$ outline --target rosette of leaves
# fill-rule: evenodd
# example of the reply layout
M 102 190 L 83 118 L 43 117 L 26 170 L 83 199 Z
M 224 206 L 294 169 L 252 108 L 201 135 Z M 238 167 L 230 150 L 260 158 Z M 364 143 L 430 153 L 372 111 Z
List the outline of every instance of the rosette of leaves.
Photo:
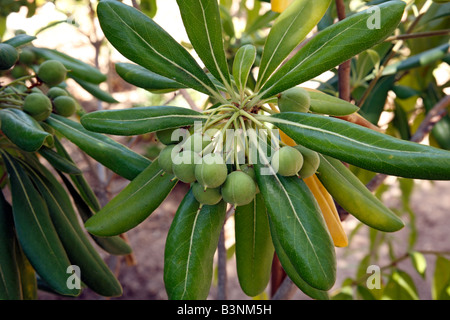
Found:
M 368 20 L 374 15 L 372 10 L 361 11 L 322 30 L 297 51 L 298 46 L 323 17 L 330 4 L 331 0 L 315 1 L 296 0 L 275 20 L 265 42 L 254 85 L 248 86 L 249 73 L 255 63 L 256 49 L 250 44 L 239 49 L 229 69 L 224 49 L 220 10 L 217 0 L 177 0 L 181 15 L 192 46 L 206 68 L 201 67 L 191 54 L 154 21 L 135 9 L 119 2 L 106 0 L 99 3 L 97 12 L 101 27 L 108 40 L 119 52 L 134 63 L 120 63 L 116 67 L 120 76 L 130 83 L 154 92 L 166 92 L 188 87 L 211 97 L 214 104 L 199 112 L 175 106 L 155 106 L 88 113 L 80 119 L 85 129 L 99 133 L 130 136 L 194 126 L 195 121 L 203 122 L 203 130 L 213 129 L 218 131 L 278 128 L 294 142 L 320 154 L 321 164 L 317 175 L 334 197 L 344 204 L 352 203 L 357 197 L 361 210 L 352 210 L 352 214 L 372 227 L 391 232 L 403 228 L 403 223 L 373 198 L 372 194 L 349 173 L 341 161 L 376 172 L 408 178 L 450 180 L 450 154 L 446 151 L 406 141 L 336 118 L 343 115 L 338 103 L 335 108 L 327 104 L 326 113 L 311 107 L 310 112 L 278 112 L 276 105 L 279 94 L 317 76 L 381 42 L 395 31 L 403 15 L 405 2 L 389 1 L 378 6 L 381 29 L 368 28 Z M 263 155 L 254 166 L 256 182 L 259 190 L 250 208 L 236 207 L 236 219 L 244 212 L 254 213 L 253 219 L 241 219 L 240 232 L 252 236 L 236 239 L 236 255 L 240 246 L 252 272 L 242 272 L 255 278 L 239 278 L 241 284 L 258 281 L 258 288 L 245 289 L 249 295 L 255 295 L 267 286 L 270 261 L 275 251 L 289 277 L 304 292 L 315 299 L 325 299 L 336 278 L 336 260 L 334 246 L 315 198 L 302 179 L 282 176 L 271 170 L 269 156 Z M 226 215 L 226 206 L 223 201 L 215 205 L 201 205 L 189 190 L 178 209 L 167 238 L 165 254 L 164 278 L 169 299 L 207 299 L 211 284 L 214 254 Z M 177 176 L 163 171 L 156 160 L 135 177 L 125 189 L 85 224 L 89 232 L 101 236 L 113 236 L 134 228 L 148 217 L 164 200 L 178 182 Z M 228 171 L 239 171 L 251 155 L 243 153 L 244 162 L 240 161 L 237 141 L 226 153 L 237 156 Z M 273 146 L 285 142 L 258 136 L 255 141 L 245 138 L 243 143 L 259 142 Z M 367 215 L 368 209 L 377 211 L 379 215 Z M 212 149 L 220 145 L 213 142 Z

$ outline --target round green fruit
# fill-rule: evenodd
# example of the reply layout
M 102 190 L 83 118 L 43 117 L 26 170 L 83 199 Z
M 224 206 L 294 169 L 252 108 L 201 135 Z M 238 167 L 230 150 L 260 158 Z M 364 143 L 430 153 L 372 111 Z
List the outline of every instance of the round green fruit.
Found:
M 67 75 L 67 71 L 64 65 L 60 62 L 56 60 L 47 60 L 40 65 L 38 70 L 37 75 L 40 80 L 50 86 L 54 86 L 59 84 L 64 81 Z
M 192 191 L 194 196 L 199 203 L 203 205 L 214 205 L 218 203 L 222 200 L 222 196 L 220 190 L 220 188 L 206 188 L 196 181 L 192 186 Z
M 11 68 L 11 67 L 15 65 L 19 58 L 19 55 L 16 49 L 12 46 L 6 43 L 0 43 L 0 70 L 7 70 Z
M 242 206 L 250 203 L 254 198 L 256 194 L 256 186 L 254 180 L 247 174 L 241 171 L 232 171 L 227 177 L 226 181 L 222 187 L 221 192 L 223 198 L 226 202 L 231 204 L 235 206 Z
M 298 87 L 294 87 L 283 92 L 279 95 L 278 100 L 278 106 L 281 112 L 308 112 L 310 108 L 310 98 L 309 94 L 305 89 Z
M 201 163 L 196 165 L 195 170 L 195 176 L 197 181 L 203 186 L 209 188 L 216 188 L 222 185 L 225 181 L 227 179 L 228 171 L 227 167 L 221 155 L 216 153 L 211 153 L 203 156 Z
M 15 79 L 16 79 L 29 75 L 28 71 L 27 70 L 24 66 L 20 65 L 16 65 L 11 71 L 11 76 Z
M 187 129 L 178 128 L 172 129 L 174 128 L 170 129 L 163 130 L 156 132 L 156 136 L 159 141 L 165 145 L 177 144 L 178 143 L 182 141 L 183 141 L 184 136 L 185 137 L 189 134 Z
M 199 132 L 195 132 L 187 138 L 183 145 L 183 149 L 185 150 L 189 150 L 193 151 L 197 153 L 201 153 L 203 149 L 207 147 L 212 141 L 210 136 L 207 133 L 203 134 Z
M 35 53 L 31 50 L 27 48 L 23 48 L 20 53 L 19 58 L 19 62 L 26 65 L 30 65 L 35 61 L 36 57 Z
M 285 146 L 276 151 L 273 155 L 271 161 L 272 166 L 275 171 L 282 176 L 292 176 L 297 175 L 302 167 L 303 163 L 303 157 L 299 150 L 289 146 Z
M 52 100 L 60 96 L 68 96 L 68 92 L 64 89 L 59 87 L 53 87 L 49 89 L 47 93 L 47 96 Z
M 191 183 L 196 181 L 195 172 L 195 167 L 201 160 L 200 156 L 192 151 L 186 150 L 179 153 L 174 157 L 172 159 L 173 165 L 172 163 L 172 168 L 173 172 L 178 179 L 183 182 L 187 183 Z
M 47 119 L 50 115 L 52 111 L 52 104 L 50 99 L 45 95 L 41 93 L 31 93 L 25 98 L 23 106 L 24 111 L 34 118 L 35 120 L 39 121 L 43 121 Z
M 171 174 L 173 173 L 173 168 L 172 170 L 173 163 L 172 159 L 177 155 L 177 150 L 179 152 L 179 147 L 176 145 L 169 145 L 162 149 L 158 158 L 158 163 L 163 170 L 168 173 Z M 175 147 L 176 148 L 178 149 L 176 150 L 174 151 Z
M 69 117 L 75 113 L 76 109 L 76 102 L 72 97 L 66 96 L 59 96 L 53 100 L 53 105 L 56 113 L 60 115 L 65 117 Z
M 256 173 L 254 167 L 251 165 L 246 164 L 241 166 L 240 167 L 241 171 L 242 171 L 247 174 L 254 180 L 256 189 L 256 193 L 259 193 L 260 191 L 259 187 L 256 180 Z
M 294 146 L 294 148 L 300 151 L 303 157 L 303 163 L 302 167 L 298 173 L 299 176 L 303 179 L 307 178 L 315 174 L 320 164 L 320 158 L 318 153 L 314 151 L 304 147 L 300 145 L 296 145 L 298 146 Z

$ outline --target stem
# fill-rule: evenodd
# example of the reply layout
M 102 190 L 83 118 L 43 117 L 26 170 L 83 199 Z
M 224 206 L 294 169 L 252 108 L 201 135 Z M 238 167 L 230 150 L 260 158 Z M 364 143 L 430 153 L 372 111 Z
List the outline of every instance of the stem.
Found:
M 449 35 L 450 33 L 450 29 L 444 29 L 446 30 L 441 30 L 426 32 L 414 33 L 410 34 L 406 34 L 388 37 L 385 41 L 385 42 L 389 42 L 397 40 L 402 40 L 418 38 L 427 37 L 438 36 L 445 35 Z
M 0 87 L 0 92 L 7 88 L 8 87 L 14 84 L 19 84 L 24 81 L 35 77 L 35 75 L 28 75 L 16 79 L 11 82 L 6 86 L 2 87 Z
M 350 101 L 351 96 L 350 83 L 350 78 L 351 64 L 349 59 L 340 65 L 338 69 L 339 85 L 338 84 L 339 90 L 339 97 L 346 101 Z M 346 18 L 345 5 L 343 0 L 336 0 L 337 14 L 340 21 Z

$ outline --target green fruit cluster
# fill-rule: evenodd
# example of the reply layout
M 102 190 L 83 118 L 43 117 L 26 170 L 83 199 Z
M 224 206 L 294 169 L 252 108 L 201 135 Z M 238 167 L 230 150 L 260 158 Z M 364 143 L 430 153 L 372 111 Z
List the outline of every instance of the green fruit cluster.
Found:
M 272 168 L 279 174 L 283 176 L 298 176 L 304 179 L 314 175 L 320 163 L 320 159 L 318 153 L 312 150 L 306 148 L 300 145 L 293 146 L 295 147 L 287 146 L 282 147 L 273 154 L 271 161 Z

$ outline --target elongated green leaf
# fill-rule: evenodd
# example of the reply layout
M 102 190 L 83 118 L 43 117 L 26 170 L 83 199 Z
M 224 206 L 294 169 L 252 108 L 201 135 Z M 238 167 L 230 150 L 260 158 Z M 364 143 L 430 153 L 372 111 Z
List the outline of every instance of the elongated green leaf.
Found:
M 310 101 L 310 111 L 314 113 L 325 114 L 335 116 L 342 116 L 351 114 L 357 111 L 359 108 L 355 105 L 346 101 L 330 95 L 321 92 L 315 91 L 309 91 Z
M 40 154 L 55 168 L 63 172 L 70 174 L 81 174 L 81 170 L 72 162 L 61 156 L 58 153 L 53 150 L 49 148 L 44 147 L 39 150 L 39 154 Z
M 417 290 L 413 280 L 409 274 L 401 270 L 397 269 L 398 270 L 394 270 L 383 292 L 383 299 L 400 300 L 419 300 Z
M 80 120 L 82 125 L 87 129 L 91 131 L 116 135 L 128 136 L 133 135 L 138 135 L 172 128 L 176 128 L 184 126 L 193 125 L 197 121 L 202 122 L 206 121 L 207 117 L 196 111 L 187 108 L 166 106 L 154 106 L 150 107 L 137 107 L 129 109 L 113 110 L 105 110 L 92 112 L 84 115 Z
M 45 176 L 41 175 L 31 170 L 31 177 L 40 192 L 48 207 L 51 219 L 72 264 L 76 265 L 80 267 L 81 275 L 81 280 L 91 289 L 100 295 L 109 297 L 122 295 L 122 290 L 121 285 L 89 241 L 80 225 L 67 193 L 50 172 L 41 166 L 41 170 L 45 171 Z
M 409 253 L 409 255 L 411 259 L 412 264 L 415 269 L 420 275 L 421 277 L 425 279 L 425 274 L 427 267 L 427 262 L 424 255 L 421 253 L 417 251 L 413 251 Z
M 72 57 L 68 55 L 53 49 L 32 47 L 32 49 L 36 55 L 43 58 L 47 60 L 57 60 L 61 62 L 71 74 L 85 81 L 92 83 L 98 84 L 106 81 L 106 76 L 102 73 L 96 68 L 84 62 Z
M 203 0 L 177 0 L 183 22 L 190 41 L 195 50 L 204 63 L 207 69 L 223 84 L 231 88 L 230 72 L 229 71 L 223 43 L 222 32 L 222 25 L 220 15 L 219 5 L 217 1 Z
M 38 300 L 38 288 L 37 281 L 36 272 L 31 264 L 20 246 L 17 241 L 16 250 L 16 258 L 20 274 L 20 278 L 22 291 L 22 300 Z
M 218 244 L 219 237 L 226 215 L 226 204 L 222 200 L 219 204 L 212 206 L 201 206 L 195 199 L 191 189 L 184 198 L 178 209 L 170 228 L 167 237 L 164 258 L 164 282 L 169 299 L 174 300 L 201 300 L 206 299 L 210 290 L 213 272 L 214 254 Z
M 50 145 L 53 143 L 53 139 L 52 135 L 42 129 L 38 122 L 21 110 L 15 109 L 2 109 L 0 112 L 1 129 L 8 138 L 21 149 L 28 152 L 34 152 L 38 150 L 46 143 Z
M 365 224 L 375 229 L 387 232 L 392 232 L 397 231 L 404 227 L 404 224 L 399 217 L 390 210 L 373 194 L 365 186 L 347 167 L 338 160 L 326 156 L 320 155 L 320 164 L 318 170 L 318 177 L 327 190 L 342 207 L 356 218 Z
M 450 300 L 450 260 L 440 255 L 438 255 L 436 259 L 434 272 L 432 282 L 432 296 L 434 300 Z
M 255 166 L 257 181 L 262 194 L 269 214 L 270 222 L 276 233 L 281 246 L 300 277 L 311 286 L 320 290 L 328 290 L 333 286 L 336 279 L 336 264 L 334 247 L 318 205 L 305 183 L 297 177 L 283 177 L 276 174 L 268 167 L 259 164 Z M 269 169 L 264 173 L 263 168 Z
M 103 237 L 98 237 L 94 235 L 89 234 L 96 244 L 105 251 L 113 255 L 126 255 L 132 253 L 132 249 L 126 242 L 126 241 L 119 236 Z M 95 214 L 92 210 L 87 203 L 77 191 L 72 184 L 64 175 L 60 173 L 60 176 L 67 188 L 72 197 L 78 212 L 84 224 L 90 218 Z
M 245 28 L 243 35 L 244 36 L 252 35 L 254 33 L 260 30 L 269 26 L 269 24 L 279 16 L 279 13 L 270 10 L 263 14 L 264 15 L 259 15 L 257 18 L 252 21 L 248 21 Z
M 310 297 L 314 299 L 321 300 L 329 300 L 329 296 L 327 291 L 319 290 L 310 286 L 307 282 L 305 282 L 296 270 L 280 243 L 279 236 L 277 232 L 272 223 L 270 223 L 271 240 L 272 239 L 276 254 L 286 274 L 299 289 L 304 293 Z
M 262 293 L 268 284 L 270 279 L 274 249 L 270 234 L 267 212 L 262 195 L 259 193 L 251 203 L 245 206 L 237 207 L 235 211 L 235 227 L 236 249 L 236 260 L 237 272 L 240 285 L 244 292 L 249 296 L 253 297 Z
M 91 233 L 98 236 L 114 236 L 125 232 L 135 227 L 147 218 L 158 207 L 171 191 L 178 181 L 173 175 L 165 174 L 163 170 L 159 167 L 158 161 L 154 161 L 150 166 L 141 173 L 133 180 L 114 198 L 98 212 L 85 223 L 86 229 Z
M 377 125 L 386 104 L 388 93 L 392 88 L 395 82 L 395 75 L 394 75 L 381 78 L 370 92 L 364 104 L 360 108 L 359 112 L 365 119 L 369 120 L 373 124 Z
M 252 45 L 243 45 L 236 53 L 235 58 L 233 64 L 233 75 L 236 85 L 241 93 L 242 95 L 246 87 L 247 81 L 251 71 L 251 69 L 255 61 L 257 52 L 256 51 L 256 47 Z
M 16 257 L 15 247 L 17 244 L 11 207 L 4 197 L 3 193 L 0 190 L 0 300 L 18 300 L 22 299 L 21 285 L 20 278 L 20 273 Z
M 391 136 L 354 124 L 338 119 L 303 113 L 288 112 L 274 115 L 270 117 L 257 117 L 272 123 L 299 144 L 318 152 L 368 170 L 408 178 L 442 180 L 450 180 L 450 153 L 436 148 L 395 138 Z
M 14 47 L 18 47 L 31 42 L 32 41 L 36 39 L 36 37 L 25 34 L 20 34 L 3 42 L 9 44 Z
M 297 45 L 299 45 L 322 18 L 326 12 L 332 0 L 321 0 L 317 1 L 301 0 L 295 0 L 280 15 L 275 21 L 267 38 L 261 59 L 260 70 L 258 77 L 258 85 L 263 85 L 276 69 L 288 56 Z
M 274 95 L 313 78 L 351 58 L 361 52 L 370 48 L 390 35 L 395 29 L 399 23 L 405 7 L 405 3 L 401 1 L 390 1 L 385 3 L 378 5 L 376 10 L 368 9 L 355 14 L 325 29 L 312 39 L 288 61 L 274 73 L 261 89 L 257 98 L 268 98 Z M 372 26 L 374 19 L 379 19 L 379 28 Z
M 127 82 L 140 88 L 148 90 L 151 92 L 165 92 L 184 88 L 188 88 L 187 87 L 175 81 L 162 76 L 151 71 L 141 66 L 129 63 L 115 63 L 115 69 L 118 74 L 122 78 Z
M 199 91 L 209 95 L 216 95 L 215 87 L 191 55 L 164 30 L 151 19 L 136 9 L 117 1 L 109 1 L 101 1 L 98 6 L 97 12 L 101 27 L 105 35 L 113 46 L 128 59 L 156 73 Z
M 61 134 L 77 146 L 87 154 L 119 175 L 129 180 L 131 180 L 144 170 L 151 162 L 150 160 L 122 145 L 110 138 L 101 134 L 88 131 L 80 124 L 64 117 L 53 114 L 53 115 L 45 121 Z
M 93 96 L 98 99 L 105 102 L 110 103 L 118 103 L 118 101 L 109 93 L 101 89 L 98 85 L 81 79 L 69 73 L 69 77 L 76 81 L 81 87 Z
M 78 295 L 81 291 L 75 288 L 69 289 L 66 282 L 68 278 L 67 269 L 71 264 L 63 247 L 51 219 L 46 205 L 39 193 L 34 187 L 32 182 L 26 174 L 24 169 L 10 156 L 3 152 L 2 154 L 10 175 L 14 221 L 18 238 L 22 248 L 30 262 L 41 277 L 56 291 L 64 295 Z

